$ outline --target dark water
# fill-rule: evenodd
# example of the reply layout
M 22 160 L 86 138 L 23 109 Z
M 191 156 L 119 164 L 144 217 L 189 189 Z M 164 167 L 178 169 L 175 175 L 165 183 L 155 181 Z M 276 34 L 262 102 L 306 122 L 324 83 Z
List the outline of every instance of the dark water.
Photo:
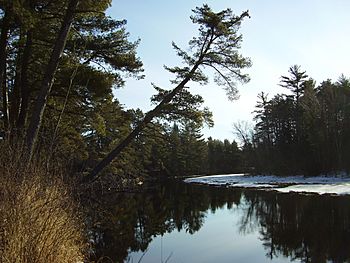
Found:
M 93 228 L 96 256 L 102 262 L 140 262 L 146 263 L 183 262 L 245 262 L 250 263 L 259 262 L 350 262 L 350 197 L 287 194 L 252 190 L 230 189 L 186 184 L 179 182 L 168 182 L 134 193 L 123 193 L 104 196 L 100 201 L 105 206 L 104 210 L 96 210 L 95 224 Z

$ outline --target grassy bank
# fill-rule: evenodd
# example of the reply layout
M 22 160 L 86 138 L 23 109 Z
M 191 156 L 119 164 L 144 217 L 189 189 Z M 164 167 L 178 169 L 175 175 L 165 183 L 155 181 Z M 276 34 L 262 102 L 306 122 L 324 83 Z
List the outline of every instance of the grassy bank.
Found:
M 81 216 L 78 210 L 77 204 L 71 196 L 69 187 L 64 183 L 60 174 L 48 174 L 46 170 L 40 165 L 32 165 L 28 168 L 22 168 L 22 164 L 17 157 L 16 151 L 7 146 L 1 145 L 2 151 L 0 159 L 0 262 L 8 263 L 6 262 L 27 263 L 34 262 L 38 263 L 45 262 L 83 262 L 86 249 L 86 243 L 83 231 Z

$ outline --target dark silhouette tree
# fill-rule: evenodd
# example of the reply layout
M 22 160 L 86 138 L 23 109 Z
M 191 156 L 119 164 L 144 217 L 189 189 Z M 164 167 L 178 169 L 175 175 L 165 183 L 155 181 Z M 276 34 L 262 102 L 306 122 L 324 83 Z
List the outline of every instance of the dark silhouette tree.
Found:
M 299 128 L 300 130 L 300 123 L 299 118 L 300 114 L 299 99 L 302 94 L 303 94 L 305 87 L 305 81 L 307 80 L 308 76 L 305 71 L 301 71 L 300 66 L 296 65 L 294 65 L 289 68 L 289 72 L 290 76 L 282 76 L 280 86 L 284 87 L 290 90 L 291 90 L 295 97 L 295 104 L 296 102 L 295 111 L 295 120 L 297 139 L 299 140 L 300 133 Z

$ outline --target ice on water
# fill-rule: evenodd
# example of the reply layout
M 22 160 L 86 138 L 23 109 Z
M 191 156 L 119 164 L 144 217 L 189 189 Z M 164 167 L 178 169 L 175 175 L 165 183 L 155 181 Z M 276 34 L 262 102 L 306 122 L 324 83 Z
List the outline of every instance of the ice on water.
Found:
M 315 177 L 295 176 L 288 176 L 282 177 L 270 175 L 264 175 L 250 176 L 242 174 L 232 174 L 228 175 L 219 175 L 195 177 L 186 179 L 185 182 L 190 183 L 196 183 L 220 186 L 235 187 L 253 188 L 269 190 L 273 190 L 281 192 L 290 192 L 313 193 L 322 194 L 345 195 L 350 195 L 350 177 L 343 174 L 331 176 L 319 176 Z

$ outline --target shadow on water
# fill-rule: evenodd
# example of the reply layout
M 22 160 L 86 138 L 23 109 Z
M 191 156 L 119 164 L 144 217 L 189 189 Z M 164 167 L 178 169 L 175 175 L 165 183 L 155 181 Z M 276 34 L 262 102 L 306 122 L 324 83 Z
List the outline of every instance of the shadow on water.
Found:
M 233 210 L 231 216 L 239 216 L 237 231 L 243 236 L 253 232 L 258 233 L 259 241 L 264 248 L 267 258 L 286 258 L 300 262 L 347 262 L 350 258 L 350 198 L 346 197 L 288 194 L 252 190 L 232 189 L 187 184 L 171 181 L 161 184 L 146 188 L 139 192 L 103 195 L 92 214 L 91 237 L 95 253 L 92 259 L 97 259 L 105 257 L 110 259 L 102 262 L 123 262 L 127 259 L 130 252 L 137 251 L 145 252 L 152 241 L 157 237 L 175 231 L 184 231 L 190 235 L 196 234 L 205 223 L 208 212 L 214 214 L 219 209 Z

